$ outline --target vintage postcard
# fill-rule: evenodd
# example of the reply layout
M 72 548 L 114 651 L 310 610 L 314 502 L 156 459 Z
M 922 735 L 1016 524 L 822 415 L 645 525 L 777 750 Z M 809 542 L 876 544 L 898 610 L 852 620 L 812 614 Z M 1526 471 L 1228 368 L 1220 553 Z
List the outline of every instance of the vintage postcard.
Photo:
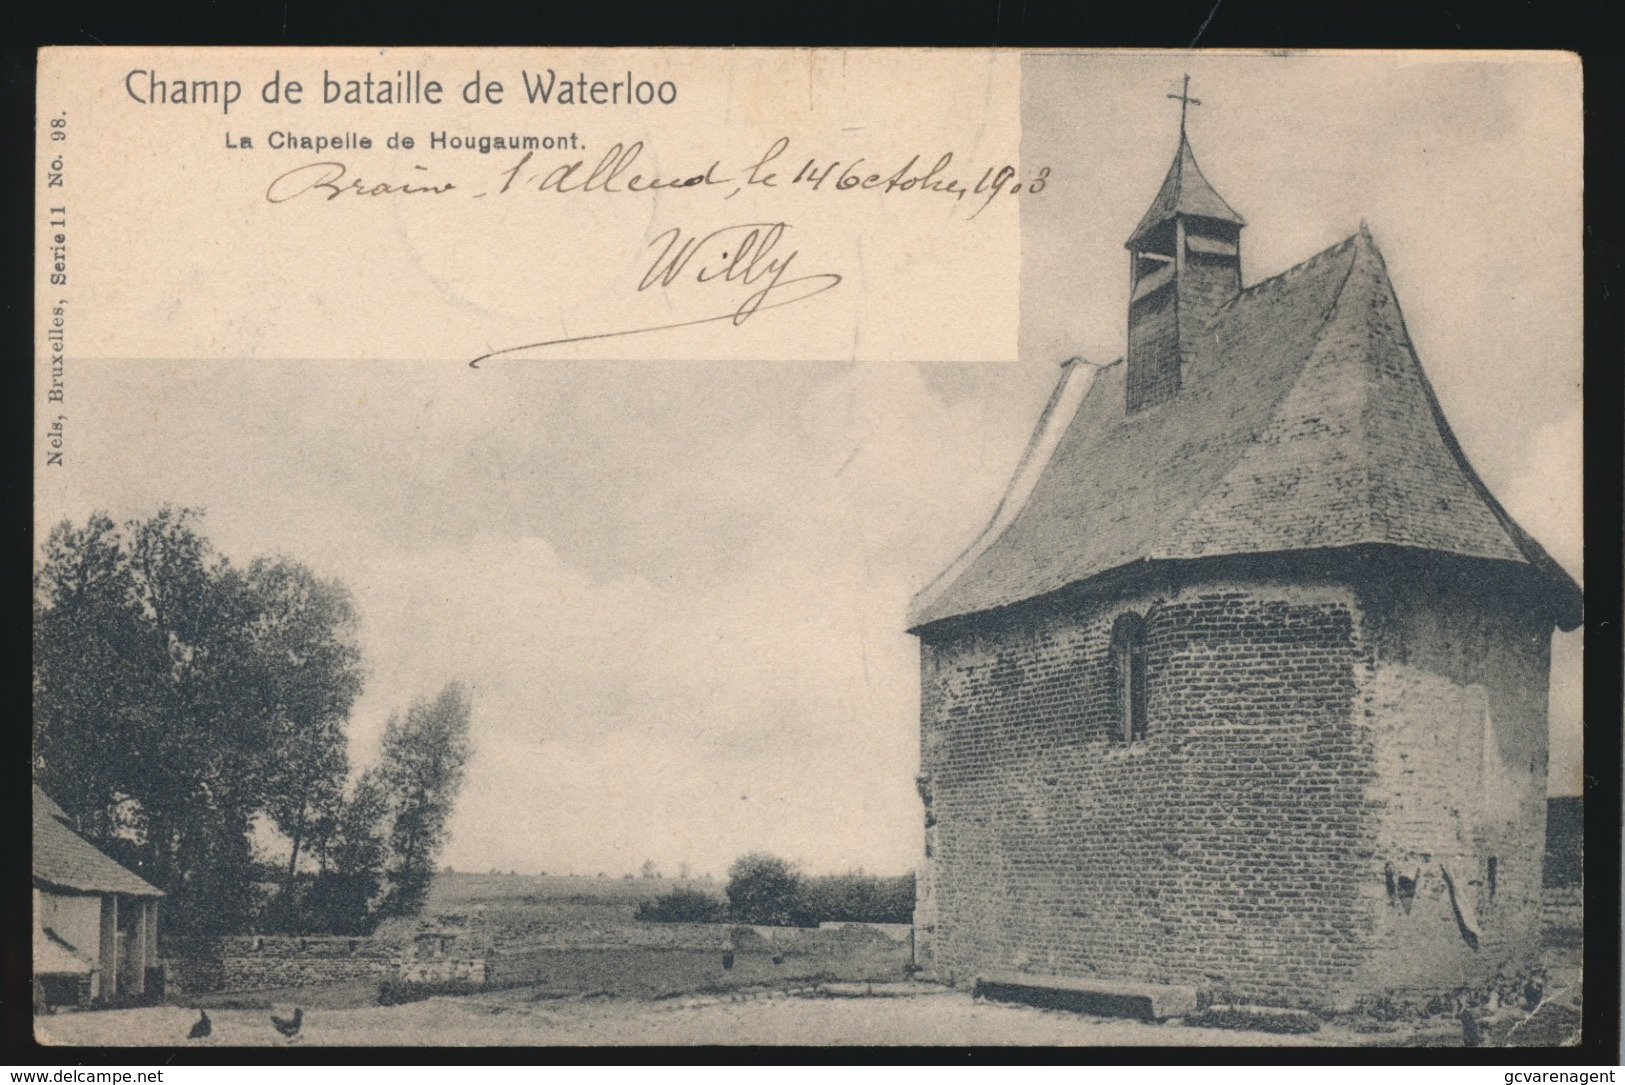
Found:
M 1582 67 L 1567 53 L 46 48 L 38 66 L 33 780 L 34 1034 L 45 1045 L 239 1046 L 584 1044 L 1554 1046 L 1580 1041 Z

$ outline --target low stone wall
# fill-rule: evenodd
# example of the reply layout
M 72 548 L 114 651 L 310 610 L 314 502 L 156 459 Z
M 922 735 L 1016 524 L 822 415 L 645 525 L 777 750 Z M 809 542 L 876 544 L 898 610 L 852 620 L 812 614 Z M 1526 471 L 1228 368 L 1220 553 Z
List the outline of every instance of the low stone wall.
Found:
M 160 965 L 165 975 L 164 984 L 167 993 L 204 993 L 222 990 L 224 985 L 220 940 L 166 940 L 160 939 Z
M 400 978 L 407 983 L 426 983 L 467 980 L 479 986 L 506 987 L 533 983 L 557 970 L 562 959 L 571 954 L 664 951 L 721 955 L 735 947 L 734 927 L 716 924 L 636 924 L 610 929 L 584 927 L 533 931 L 522 937 L 495 937 L 478 926 L 459 934 L 442 930 L 418 933 L 400 968 Z
M 410 985 L 465 981 L 475 987 L 502 987 L 535 983 L 547 977 L 591 970 L 591 954 L 626 959 L 626 968 L 636 968 L 637 955 L 652 952 L 669 963 L 684 955 L 705 962 L 720 962 L 724 954 L 793 957 L 805 964 L 844 961 L 856 950 L 862 960 L 884 961 L 886 975 L 908 963 L 910 929 L 907 925 L 827 924 L 819 928 L 752 927 L 724 924 L 681 923 L 677 924 L 632 923 L 616 928 L 567 928 L 528 932 L 526 937 L 505 936 L 457 916 L 458 922 L 429 921 L 409 937 L 329 937 L 237 936 L 170 947 L 165 962 L 169 989 L 191 993 L 259 990 L 394 979 Z
M 222 948 L 223 983 L 227 990 L 308 986 L 371 979 L 395 974 L 400 966 L 401 946 L 368 938 L 247 936 L 223 939 Z
M 625 928 L 617 940 L 600 939 L 595 945 L 562 945 L 556 940 L 506 947 L 485 957 L 485 987 L 533 986 L 562 994 L 612 993 L 656 997 L 689 990 L 782 983 L 788 980 L 887 981 L 907 978 L 911 957 L 908 935 L 857 924 L 831 929 L 732 926 L 724 924 L 652 924 Z
M 406 945 L 399 964 L 398 979 L 405 984 L 435 984 L 461 981 L 476 987 L 486 986 L 488 981 L 488 960 L 494 951 L 492 936 L 484 923 L 460 916 L 438 916 L 421 922 Z
M 494 955 L 482 962 L 485 985 L 492 988 L 523 986 L 539 982 L 558 958 L 560 951 L 554 950 L 534 951 Z
M 413 958 L 409 957 L 401 962 L 397 974 L 401 982 L 411 984 L 431 984 L 458 981 L 466 981 L 477 988 L 487 986 L 493 957 L 453 957 Z
M 398 973 L 403 949 L 396 943 L 361 937 L 235 936 L 168 946 L 164 962 L 166 987 L 174 992 L 197 993 L 309 986 L 377 979 Z

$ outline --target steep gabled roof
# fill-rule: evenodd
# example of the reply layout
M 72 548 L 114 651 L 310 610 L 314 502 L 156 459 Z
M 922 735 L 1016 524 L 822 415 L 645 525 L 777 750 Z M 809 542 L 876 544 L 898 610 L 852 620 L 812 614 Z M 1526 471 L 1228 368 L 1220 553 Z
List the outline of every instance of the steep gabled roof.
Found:
M 33 873 L 35 880 L 55 887 L 90 893 L 115 893 L 143 897 L 161 897 L 163 893 L 94 847 L 74 832 L 60 807 L 35 784 L 33 791 Z
M 1185 134 L 1181 132 L 1180 145 L 1163 183 L 1152 203 L 1127 242 L 1126 248 L 1137 248 L 1150 233 L 1176 215 L 1208 218 L 1232 223 L 1238 226 L 1245 225 L 1244 220 L 1217 193 L 1202 174 Z
M 910 628 L 1012 605 L 1136 562 L 1382 544 L 1532 565 L 1547 577 L 1560 601 L 1563 628 L 1579 624 L 1580 591 L 1573 581 L 1503 510 L 1469 466 L 1441 411 L 1412 347 L 1382 257 L 1364 226 L 1358 234 L 1272 279 L 1246 289 L 1216 314 L 1185 370 L 1181 392 L 1164 403 L 1129 414 L 1125 408 L 1123 364 L 1110 365 L 1096 379 L 1020 510 L 973 561 L 919 593 L 911 609 Z

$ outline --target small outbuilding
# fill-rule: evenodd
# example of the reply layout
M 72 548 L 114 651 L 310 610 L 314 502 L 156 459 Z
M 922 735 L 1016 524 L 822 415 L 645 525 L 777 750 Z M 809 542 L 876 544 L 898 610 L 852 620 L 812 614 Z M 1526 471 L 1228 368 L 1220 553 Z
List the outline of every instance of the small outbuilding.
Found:
M 162 892 L 91 845 L 75 831 L 67 814 L 36 785 L 33 789 L 33 940 L 36 998 L 48 1006 L 106 1004 L 120 997 L 137 997 L 158 985 L 157 929 L 158 905 Z

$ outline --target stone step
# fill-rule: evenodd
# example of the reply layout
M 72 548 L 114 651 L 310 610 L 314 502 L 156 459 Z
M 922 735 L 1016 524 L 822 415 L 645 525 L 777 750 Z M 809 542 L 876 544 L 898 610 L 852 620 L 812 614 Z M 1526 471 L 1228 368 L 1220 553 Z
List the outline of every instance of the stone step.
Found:
M 990 971 L 976 977 L 975 989 L 978 994 L 991 998 L 1061 1005 L 1107 1016 L 1136 1016 L 1160 1019 L 1185 1016 L 1196 1011 L 1197 991 L 1195 987 L 1099 977 L 1067 977 L 1020 972 Z M 1034 993 L 1069 996 L 1061 999 L 1034 997 Z

